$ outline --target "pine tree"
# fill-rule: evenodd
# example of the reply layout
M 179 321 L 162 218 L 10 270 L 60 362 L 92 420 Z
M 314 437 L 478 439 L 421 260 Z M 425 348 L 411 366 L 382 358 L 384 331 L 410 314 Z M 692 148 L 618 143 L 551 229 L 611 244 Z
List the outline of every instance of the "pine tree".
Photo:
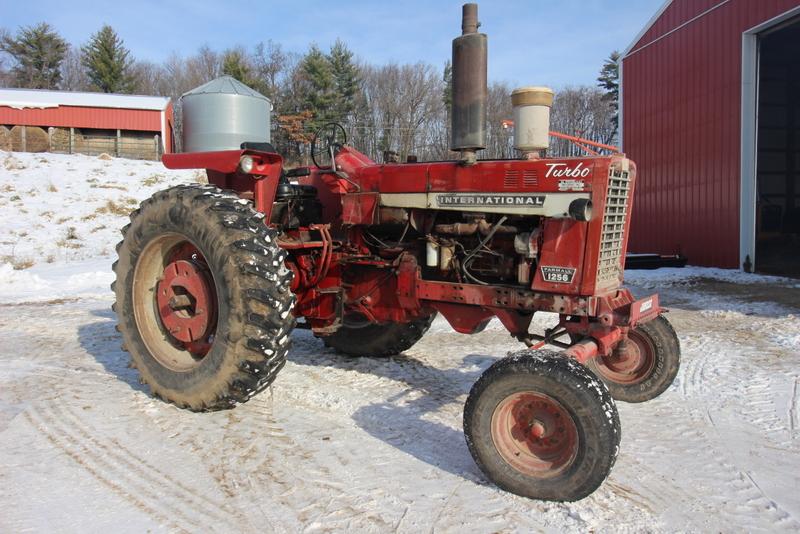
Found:
M 300 66 L 301 86 L 300 105 L 302 109 L 297 111 L 309 111 L 313 113 L 312 127 L 316 128 L 336 118 L 334 106 L 336 99 L 336 81 L 331 63 L 326 55 L 322 53 L 316 45 L 312 45 L 309 51 L 302 60 Z
M 0 50 L 10 55 L 13 59 L 14 64 L 11 70 L 11 76 L 13 83 L 19 87 L 38 89 L 56 89 L 61 79 L 60 67 L 69 45 L 46 23 L 41 23 L 35 26 L 21 28 L 15 38 L 5 34 L 0 41 Z
M 356 100 L 360 87 L 360 75 L 359 70 L 353 59 L 353 54 L 341 40 L 337 40 L 331 48 L 328 58 L 330 63 L 334 81 L 334 102 L 332 114 L 336 121 L 346 124 L 355 110 Z
M 615 135 L 618 129 L 619 89 L 619 63 L 620 55 L 618 51 L 613 51 L 605 62 L 600 72 L 600 75 L 597 80 L 599 85 L 605 92 L 604 99 L 612 106 L 614 113 L 612 120 Z
M 124 47 L 123 42 L 110 25 L 105 25 L 91 37 L 89 43 L 82 48 L 82 62 L 93 87 L 98 90 L 105 93 L 132 93 L 136 81 L 132 71 L 132 61 L 129 50 Z
M 225 52 L 222 61 L 222 73 L 231 76 L 251 88 L 263 94 L 268 89 L 263 81 L 254 76 L 252 67 L 244 50 L 236 48 Z

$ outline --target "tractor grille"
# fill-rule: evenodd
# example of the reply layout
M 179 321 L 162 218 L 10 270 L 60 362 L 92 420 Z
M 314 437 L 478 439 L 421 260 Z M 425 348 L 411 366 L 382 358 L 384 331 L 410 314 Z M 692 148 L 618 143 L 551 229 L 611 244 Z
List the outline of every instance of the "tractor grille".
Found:
M 625 240 L 625 225 L 628 212 L 631 181 L 630 172 L 617 169 L 611 169 L 609 177 L 609 182 L 605 209 L 603 219 L 596 285 L 601 288 L 618 283 L 620 275 L 623 269 L 622 257 L 623 247 Z

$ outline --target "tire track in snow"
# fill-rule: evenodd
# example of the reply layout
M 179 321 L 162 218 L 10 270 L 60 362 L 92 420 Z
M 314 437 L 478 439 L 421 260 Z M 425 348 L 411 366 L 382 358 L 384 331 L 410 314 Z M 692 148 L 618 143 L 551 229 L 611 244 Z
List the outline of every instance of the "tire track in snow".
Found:
M 197 503 L 183 495 L 183 489 L 164 479 L 157 471 L 153 472 L 145 465 L 134 463 L 142 460 L 137 455 L 128 458 L 129 449 L 124 453 L 117 452 L 114 446 L 88 433 L 75 418 L 71 418 L 69 426 L 63 419 L 70 417 L 65 412 L 46 405 L 36 410 L 37 415 L 50 431 L 75 449 L 83 451 L 79 456 L 84 464 L 96 464 L 103 472 L 105 477 L 112 480 L 125 481 L 125 487 L 133 488 L 139 497 L 149 508 L 158 510 L 163 516 L 179 518 L 182 529 L 196 530 L 226 531 L 225 524 L 238 522 L 233 516 L 221 514 Z
M 489 332 L 472 342 L 464 343 L 469 339 L 454 333 L 444 334 L 434 332 L 401 356 L 394 358 L 347 358 L 328 351 L 320 353 L 321 343 L 310 338 L 295 344 L 295 353 L 290 354 L 290 374 L 299 366 L 316 372 L 317 380 L 329 382 L 319 388 L 327 393 L 318 398 L 314 392 L 292 387 L 276 389 L 289 396 L 282 403 L 319 409 L 320 402 L 346 389 L 349 400 L 359 404 L 352 416 L 370 436 L 365 442 L 370 454 L 368 464 L 356 466 L 345 473 L 357 488 L 370 488 L 404 504 L 397 509 L 395 526 L 409 531 L 429 525 L 432 516 L 437 517 L 436 530 L 459 530 L 465 526 L 465 518 L 470 518 L 472 528 L 481 531 L 501 531 L 512 524 L 517 528 L 540 530 L 548 524 L 581 523 L 564 507 L 533 502 L 502 492 L 486 482 L 469 456 L 461 431 L 464 399 L 475 379 L 496 357 L 483 355 L 486 338 L 498 334 Z M 395 465 L 407 454 L 431 465 L 422 467 L 425 480 L 436 480 L 425 493 L 427 499 L 421 500 L 412 497 L 422 481 L 396 475 L 388 492 L 385 483 L 376 483 L 375 474 L 387 466 Z M 521 501 L 539 511 L 533 515 L 517 512 Z M 591 499 L 603 504 L 613 492 L 603 490 Z M 337 408 L 327 408 L 325 418 L 343 416 Z M 474 509 L 476 500 L 481 502 L 482 511 L 477 517 Z M 458 345 L 458 351 L 447 351 L 449 344 Z M 496 358 L 503 357 L 506 351 L 497 351 Z M 298 354 L 298 344 L 307 354 Z M 613 515 L 612 508 L 607 508 L 609 518 Z M 455 443 L 449 438 L 456 434 Z
M 774 353 L 776 349 L 750 333 L 751 347 L 737 359 L 724 356 L 730 352 L 742 352 L 740 348 L 731 345 L 730 327 L 709 328 L 707 317 L 693 315 L 678 332 L 690 332 L 680 338 L 689 364 L 683 367 L 679 375 L 682 385 L 680 389 L 684 402 L 670 404 L 670 409 L 660 411 L 660 424 L 681 430 L 677 436 L 670 436 L 665 440 L 668 446 L 654 449 L 664 455 L 671 455 L 678 451 L 682 454 L 674 460 L 675 465 L 686 465 L 712 476 L 726 487 L 731 488 L 738 498 L 734 501 L 711 493 L 708 497 L 717 504 L 708 513 L 724 508 L 727 517 L 739 519 L 730 526 L 746 524 L 747 519 L 755 514 L 767 517 L 775 528 L 800 529 L 800 522 L 765 493 L 747 469 L 741 468 L 727 451 L 730 444 L 719 432 L 708 405 L 719 400 L 718 390 L 733 387 L 742 390 L 739 395 L 725 397 L 723 401 L 727 402 L 734 398 L 741 401 L 734 409 L 758 431 L 758 436 L 769 439 L 782 450 L 789 445 L 786 424 L 778 417 L 771 378 L 774 370 L 753 365 L 751 360 Z M 644 457 L 654 457 L 651 451 L 643 451 Z M 701 336 L 696 334 L 696 329 L 705 333 Z
M 377 501 L 374 487 L 365 491 L 357 485 L 352 469 L 342 469 L 341 463 L 329 458 L 319 458 L 325 451 L 309 447 L 307 442 L 316 437 L 304 435 L 304 442 L 300 443 L 287 434 L 283 426 L 274 418 L 269 397 L 257 397 L 239 408 L 248 407 L 240 413 L 231 414 L 228 424 L 224 427 L 223 441 L 232 445 L 228 463 L 221 465 L 223 478 L 229 484 L 248 487 L 252 490 L 272 492 L 274 498 L 284 506 L 295 510 L 299 524 L 307 529 L 322 528 L 334 530 L 368 528 L 384 530 L 392 526 L 380 516 L 385 507 Z M 250 443 L 247 448 L 236 445 Z M 332 430 L 329 420 L 327 430 Z
M 224 497 L 224 503 L 220 503 L 224 508 L 242 519 L 241 522 L 249 526 L 243 531 L 259 531 L 263 525 L 268 525 L 271 532 L 292 532 L 297 530 L 297 524 L 289 519 L 293 513 L 292 509 L 264 498 L 263 494 L 254 493 L 236 477 L 228 477 L 227 473 L 234 471 L 232 457 L 253 454 L 253 448 L 247 443 L 226 441 L 224 429 L 241 410 L 258 399 L 258 395 L 246 403 L 232 410 L 216 412 L 196 413 L 183 410 L 148 397 L 134 404 L 136 411 L 147 420 L 147 425 L 153 428 L 167 439 L 174 442 L 180 447 L 199 457 L 200 461 Z M 259 395 L 268 395 L 267 390 Z M 259 423 L 253 422 L 254 427 Z M 221 421 L 225 417 L 227 422 Z
M 772 528 L 780 528 L 796 531 L 800 525 L 794 517 L 766 495 L 754 481 L 751 474 L 737 465 L 724 450 L 729 444 L 724 440 L 715 440 L 706 433 L 707 421 L 703 409 L 677 410 L 673 408 L 659 412 L 659 426 L 681 430 L 677 433 L 661 436 L 656 446 L 634 452 L 628 446 L 624 459 L 628 462 L 624 470 L 643 480 L 652 480 L 656 483 L 643 485 L 639 490 L 656 509 L 677 511 L 684 514 L 686 508 L 700 513 L 706 517 L 718 517 L 723 526 L 717 524 L 705 526 L 723 530 L 739 528 L 757 515 L 770 522 Z M 703 473 L 702 482 L 690 491 L 673 485 L 698 474 Z M 648 478 L 655 474 L 656 480 Z M 634 454 L 640 457 L 631 459 Z M 651 469 L 650 465 L 660 467 Z
M 132 476 L 161 489 L 171 498 L 175 498 L 181 506 L 185 506 L 192 514 L 192 516 L 215 521 L 222 525 L 233 524 L 239 528 L 252 527 L 243 514 L 220 502 L 198 492 L 190 486 L 190 483 L 184 483 L 155 466 L 147 460 L 124 445 L 116 438 L 101 437 L 98 430 L 87 426 L 81 419 L 76 412 L 59 404 L 50 407 L 55 417 L 69 424 L 69 428 L 74 430 L 80 440 L 93 445 L 104 454 L 128 468 Z
M 770 341 L 769 337 L 754 329 L 759 323 L 750 323 L 751 317 L 738 314 L 701 314 L 693 316 L 685 326 L 693 330 L 703 332 L 703 336 L 695 334 L 690 335 L 684 347 L 685 352 L 690 351 L 695 357 L 690 360 L 688 379 L 683 378 L 683 395 L 688 399 L 693 396 L 700 396 L 706 404 L 709 421 L 716 426 L 711 414 L 711 408 L 719 408 L 720 403 L 733 404 L 733 408 L 739 416 L 750 424 L 750 428 L 759 430 L 759 439 L 767 438 L 777 449 L 791 450 L 796 447 L 790 426 L 784 414 L 780 413 L 776 401 L 776 392 L 786 387 L 787 371 L 793 370 L 791 359 L 787 357 L 787 349 Z M 720 388 L 732 388 L 739 390 L 739 395 L 732 397 L 719 395 Z M 709 323 L 720 323 L 709 329 Z M 744 326 L 740 321 L 748 321 Z M 727 355 L 736 354 L 735 358 Z
M 32 415 L 31 411 L 23 412 L 24 419 L 41 435 L 56 448 L 62 451 L 76 463 L 78 467 L 85 471 L 96 480 L 136 508 L 148 515 L 154 520 L 169 527 L 175 531 L 189 534 L 189 531 L 169 517 L 169 514 L 159 510 L 151 505 L 150 499 L 141 499 L 130 490 L 103 474 L 108 470 L 108 464 L 92 459 L 92 451 L 76 443 L 62 433 L 48 430 L 48 422 L 40 418 L 40 414 Z

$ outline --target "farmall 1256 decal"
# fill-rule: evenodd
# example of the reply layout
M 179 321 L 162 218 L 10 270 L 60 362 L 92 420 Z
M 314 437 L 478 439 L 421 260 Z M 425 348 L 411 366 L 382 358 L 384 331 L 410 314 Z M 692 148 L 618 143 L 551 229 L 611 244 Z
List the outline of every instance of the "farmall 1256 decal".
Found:
M 567 284 L 571 283 L 577 270 L 574 268 L 547 266 L 542 266 L 541 270 L 544 281 L 552 283 L 560 283 Z

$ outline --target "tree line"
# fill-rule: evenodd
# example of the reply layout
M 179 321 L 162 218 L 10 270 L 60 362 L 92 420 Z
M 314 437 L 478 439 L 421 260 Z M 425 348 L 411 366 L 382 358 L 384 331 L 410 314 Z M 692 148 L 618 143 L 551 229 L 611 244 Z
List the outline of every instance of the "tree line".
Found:
M 374 65 L 358 60 L 345 43 L 338 39 L 327 51 L 312 43 L 304 54 L 288 51 L 271 39 L 248 49 L 241 46 L 219 51 L 204 45 L 188 57 L 175 53 L 160 64 L 134 58 L 114 29 L 105 24 L 83 46 L 71 46 L 47 22 L 20 28 L 14 34 L 0 28 L 0 86 L 169 96 L 177 103 L 182 94 L 221 75 L 230 75 L 268 97 L 273 105 L 272 142 L 285 157 L 299 162 L 307 159 L 309 140 L 318 127 L 333 120 L 343 125 L 352 144 L 379 162 L 391 150 L 401 161 L 413 154 L 421 161 L 451 158 L 449 143 L 451 68 L 448 61 L 440 68 L 424 63 Z M 601 68 L 597 86 L 564 87 L 557 91 L 552 113 L 552 129 L 606 144 L 614 143 L 617 130 L 618 55 L 615 51 Z M 514 157 L 508 120 L 511 116 L 510 86 L 505 82 L 490 82 L 487 118 L 487 149 L 480 156 L 486 158 Z M 567 141 L 553 140 L 549 154 L 557 156 L 579 155 L 581 151 Z M 180 128 L 180 105 L 176 105 L 176 124 Z

